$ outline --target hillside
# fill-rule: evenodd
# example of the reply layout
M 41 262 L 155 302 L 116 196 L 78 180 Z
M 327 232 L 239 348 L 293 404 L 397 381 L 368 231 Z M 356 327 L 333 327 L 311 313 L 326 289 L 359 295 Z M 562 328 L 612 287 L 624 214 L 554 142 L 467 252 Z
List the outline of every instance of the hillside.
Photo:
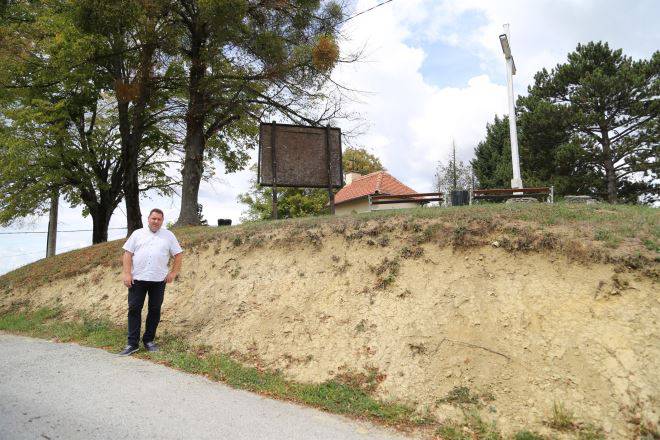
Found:
M 660 355 L 658 274 L 659 212 L 649 208 L 601 205 L 538 205 L 520 206 L 490 205 L 459 208 L 432 208 L 340 218 L 329 217 L 250 224 L 228 228 L 188 228 L 175 231 L 186 250 L 181 280 L 167 288 L 162 328 L 266 370 L 279 370 L 297 381 L 320 382 L 335 377 L 363 384 L 380 399 L 406 403 L 444 423 L 460 422 L 465 412 L 478 412 L 483 420 L 494 421 L 505 434 L 525 428 L 564 439 L 578 434 L 547 423 L 563 408 L 574 412 L 576 423 L 591 424 L 609 438 L 630 438 L 658 430 L 660 411 Z M 126 293 L 120 281 L 121 240 L 45 259 L 0 277 L 0 312 L 15 308 L 61 307 L 73 319 L 79 310 L 125 325 Z

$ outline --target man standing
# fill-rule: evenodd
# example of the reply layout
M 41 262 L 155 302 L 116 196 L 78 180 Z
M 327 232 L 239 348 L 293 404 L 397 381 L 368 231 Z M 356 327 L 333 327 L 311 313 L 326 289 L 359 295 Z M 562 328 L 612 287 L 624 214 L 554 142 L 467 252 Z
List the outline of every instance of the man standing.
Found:
M 171 283 L 179 273 L 182 263 L 182 250 L 174 234 L 168 230 L 163 228 L 164 215 L 162 210 L 153 208 L 148 217 L 148 228 L 142 228 L 134 231 L 124 245 L 123 266 L 123 283 L 128 289 L 128 343 L 120 355 L 129 355 L 139 350 L 139 342 L 141 322 L 141 314 L 145 298 L 148 294 L 149 299 L 145 330 L 142 340 L 147 351 L 154 352 L 158 350 L 154 341 L 157 327 L 160 320 L 160 311 L 163 300 L 166 283 Z M 172 269 L 168 273 L 168 264 L 170 256 L 175 257 Z

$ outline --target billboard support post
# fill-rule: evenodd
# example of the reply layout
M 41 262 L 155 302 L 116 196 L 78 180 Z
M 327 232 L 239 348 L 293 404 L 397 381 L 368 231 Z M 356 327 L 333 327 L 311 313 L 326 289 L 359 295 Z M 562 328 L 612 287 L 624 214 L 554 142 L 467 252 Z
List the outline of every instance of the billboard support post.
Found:
M 334 194 L 332 184 L 332 173 L 331 160 L 330 137 L 330 125 L 328 124 L 325 128 L 325 137 L 326 153 L 327 161 L 328 183 L 328 191 L 330 214 L 335 216 L 335 211 Z
M 276 122 L 272 120 L 271 128 L 271 142 L 272 182 L 272 219 L 278 219 L 277 192 L 277 187 L 276 170 L 277 166 L 276 157 Z

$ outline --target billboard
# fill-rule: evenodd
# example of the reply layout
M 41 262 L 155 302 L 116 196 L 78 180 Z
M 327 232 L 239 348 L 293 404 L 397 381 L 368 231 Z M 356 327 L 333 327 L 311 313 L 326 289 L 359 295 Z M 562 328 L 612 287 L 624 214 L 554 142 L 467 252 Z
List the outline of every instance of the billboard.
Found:
M 339 188 L 343 186 L 342 154 L 341 143 L 341 129 L 331 127 L 316 127 L 269 123 L 261 123 L 260 128 L 258 167 L 258 183 L 263 186 L 323 188 Z

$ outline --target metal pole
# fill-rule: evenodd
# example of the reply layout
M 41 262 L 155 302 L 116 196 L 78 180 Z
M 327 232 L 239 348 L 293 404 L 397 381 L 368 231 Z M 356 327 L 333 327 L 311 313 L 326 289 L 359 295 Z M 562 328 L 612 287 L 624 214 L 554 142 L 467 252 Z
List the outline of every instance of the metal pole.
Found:
M 53 257 L 56 253 L 57 231 L 58 211 L 58 207 L 59 191 L 55 190 L 55 191 L 51 197 L 49 217 L 48 231 L 47 238 L 47 248 L 46 257 Z
M 278 219 L 277 193 L 276 178 L 276 170 L 277 166 L 276 159 L 276 122 L 272 120 L 271 139 L 271 159 L 272 169 L 271 167 L 272 175 L 272 219 Z
M 519 157 L 519 153 L 517 135 L 516 118 L 514 97 L 513 88 L 513 68 L 514 62 L 512 56 L 506 57 L 507 73 L 508 96 L 509 112 L 509 122 L 511 145 L 511 149 L 513 173 L 513 178 L 511 181 L 511 188 L 523 188 L 520 170 Z M 510 45 L 509 24 L 503 26 Z
M 335 215 L 335 210 L 334 195 L 332 185 L 332 171 L 331 160 L 330 137 L 330 128 L 329 124 L 325 126 L 326 142 L 326 152 L 327 160 L 328 182 L 328 190 L 330 213 L 331 215 Z

